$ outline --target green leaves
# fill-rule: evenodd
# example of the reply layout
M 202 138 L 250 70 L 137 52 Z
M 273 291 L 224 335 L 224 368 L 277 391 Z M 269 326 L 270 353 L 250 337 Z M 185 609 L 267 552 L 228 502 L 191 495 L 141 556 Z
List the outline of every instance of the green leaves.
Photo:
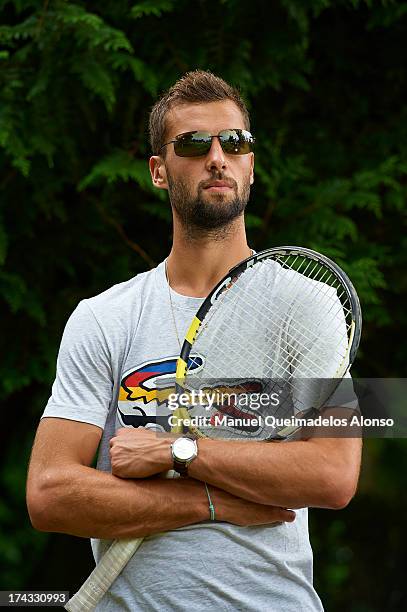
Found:
M 130 11 L 130 16 L 134 18 L 140 18 L 144 16 L 153 15 L 159 17 L 164 13 L 172 11 L 176 3 L 176 0 L 146 0 L 138 2 L 136 5 L 134 5 Z
M 129 153 L 125 151 L 116 151 L 100 161 L 93 167 L 91 171 L 79 184 L 78 189 L 80 191 L 96 183 L 101 180 L 105 180 L 110 184 L 118 181 L 122 181 L 126 182 L 132 180 L 139 184 L 144 190 L 152 190 L 150 174 L 145 160 L 136 159 Z
M 108 111 L 112 111 L 115 101 L 116 101 L 115 90 L 111 76 L 106 68 L 98 62 L 91 58 L 88 58 L 74 68 L 74 69 L 78 74 L 83 83 L 89 91 L 100 97 L 103 101 Z
M 0 292 L 2 299 L 6 301 L 9 306 L 12 313 L 16 313 L 21 310 L 25 311 L 38 325 L 45 326 L 45 312 L 34 290 L 29 290 L 23 278 L 16 274 L 11 274 L 4 271 L 0 271 Z
M 158 85 L 158 77 L 156 72 L 147 63 L 136 57 L 121 53 L 115 53 L 111 59 L 111 65 L 116 70 L 125 71 L 127 70 L 131 72 L 135 80 L 139 82 L 145 89 L 149 93 L 153 96 L 156 96 Z
M 71 3 L 62 3 L 54 14 L 50 14 L 49 18 L 55 17 L 56 20 L 61 23 L 64 31 L 71 29 L 76 39 L 76 43 L 89 49 L 95 49 L 100 48 L 108 52 L 121 50 L 125 50 L 129 52 L 133 51 L 132 46 L 129 41 L 124 32 L 108 25 L 102 18 L 95 14 L 87 12 L 84 8 L 76 4 Z

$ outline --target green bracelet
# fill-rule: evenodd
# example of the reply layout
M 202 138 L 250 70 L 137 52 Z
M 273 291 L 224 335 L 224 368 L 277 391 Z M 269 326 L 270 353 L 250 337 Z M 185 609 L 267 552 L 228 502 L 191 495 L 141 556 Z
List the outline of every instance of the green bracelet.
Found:
M 211 521 L 215 521 L 215 508 L 213 504 L 212 500 L 210 496 L 209 490 L 206 482 L 204 482 L 205 487 L 208 499 L 210 515 L 210 519 Z

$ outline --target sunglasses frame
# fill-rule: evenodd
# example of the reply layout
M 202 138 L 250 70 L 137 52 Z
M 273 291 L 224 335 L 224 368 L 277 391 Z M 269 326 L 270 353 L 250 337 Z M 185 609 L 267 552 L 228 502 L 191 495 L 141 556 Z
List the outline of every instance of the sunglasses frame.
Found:
M 162 145 L 159 150 L 168 145 L 174 143 L 174 151 L 177 156 L 182 157 L 201 157 L 205 155 L 209 152 L 212 145 L 213 138 L 218 138 L 223 151 L 227 154 L 236 156 L 241 155 L 246 155 L 253 151 L 253 146 L 255 142 L 255 138 L 248 130 L 242 129 L 232 128 L 221 130 L 218 134 L 212 135 L 208 132 L 204 130 L 195 130 L 182 133 L 177 135 L 174 140 L 172 140 Z M 177 152 L 175 147 L 175 143 L 179 142 L 184 136 L 196 134 L 197 133 L 208 134 L 208 141 L 209 147 L 207 151 L 203 153 L 199 153 L 195 155 L 181 155 Z M 238 135 L 243 133 L 248 134 L 250 138 L 247 143 L 251 149 L 246 153 L 239 153 L 227 151 L 224 149 L 223 144 L 221 138 L 222 133 L 233 131 L 238 132 Z

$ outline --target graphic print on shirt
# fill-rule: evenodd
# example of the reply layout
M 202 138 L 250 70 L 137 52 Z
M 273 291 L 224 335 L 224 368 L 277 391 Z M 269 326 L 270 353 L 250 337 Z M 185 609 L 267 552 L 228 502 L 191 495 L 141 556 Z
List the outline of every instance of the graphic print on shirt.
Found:
M 172 413 L 171 409 L 166 410 L 169 395 L 175 391 L 174 385 L 177 359 L 176 357 L 172 357 L 146 362 L 129 370 L 122 376 L 118 401 L 117 416 L 118 426 L 144 427 L 149 424 L 154 424 L 165 430 L 169 430 L 168 418 Z M 193 355 L 189 358 L 191 363 L 189 367 L 198 372 L 203 367 L 204 359 L 198 355 Z M 157 408 L 161 409 L 157 415 Z

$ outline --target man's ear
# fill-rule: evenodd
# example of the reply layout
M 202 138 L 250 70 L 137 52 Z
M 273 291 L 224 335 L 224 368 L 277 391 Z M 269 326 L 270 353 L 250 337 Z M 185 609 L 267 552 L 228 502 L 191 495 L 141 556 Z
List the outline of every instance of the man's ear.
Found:
M 254 153 L 251 153 L 251 162 L 250 179 L 250 184 L 251 186 L 254 182 Z
M 168 186 L 166 170 L 164 162 L 162 156 L 152 156 L 149 160 L 149 167 L 153 185 L 159 189 L 168 189 Z

